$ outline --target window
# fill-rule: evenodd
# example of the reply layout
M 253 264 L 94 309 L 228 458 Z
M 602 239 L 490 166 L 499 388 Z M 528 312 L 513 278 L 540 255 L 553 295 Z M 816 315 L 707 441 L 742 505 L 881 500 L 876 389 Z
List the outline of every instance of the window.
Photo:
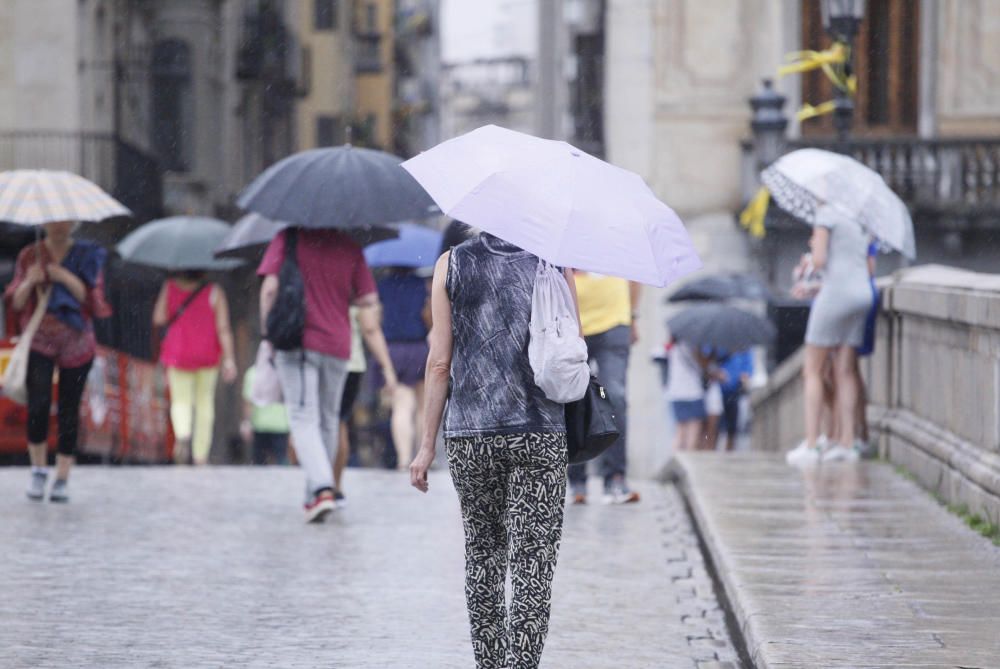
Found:
M 906 134 L 916 132 L 918 91 L 920 3 L 909 0 L 869 0 L 866 4 L 866 12 L 854 43 L 853 64 L 858 83 L 853 128 L 854 134 Z M 831 43 L 822 26 L 819 0 L 802 0 L 802 49 L 826 49 Z M 834 92 L 830 82 L 818 71 L 802 75 L 803 102 L 818 104 L 834 98 Z M 802 128 L 804 134 L 820 135 L 833 133 L 832 119 L 828 116 L 804 121 Z
M 344 143 L 344 134 L 339 121 L 336 117 L 332 116 L 321 115 L 316 118 L 316 147 L 336 146 Z
M 336 30 L 338 26 L 338 4 L 337 0 L 314 0 L 314 27 L 316 31 L 325 30 Z
M 186 172 L 190 167 L 191 125 L 191 58 L 189 45 L 182 40 L 170 39 L 156 43 L 153 49 L 151 69 L 151 114 L 152 144 L 163 168 L 172 171 Z
M 368 2 L 366 6 L 366 31 L 371 34 L 378 33 L 378 19 L 377 12 L 378 8 L 376 2 Z

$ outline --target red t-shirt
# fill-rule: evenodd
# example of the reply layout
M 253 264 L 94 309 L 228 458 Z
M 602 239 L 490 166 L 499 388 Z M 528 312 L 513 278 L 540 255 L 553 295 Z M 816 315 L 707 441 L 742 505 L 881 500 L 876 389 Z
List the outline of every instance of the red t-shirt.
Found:
M 360 246 L 346 235 L 333 230 L 308 230 L 300 229 L 297 234 L 297 250 L 296 257 L 305 287 L 306 311 L 304 345 L 306 349 L 343 359 L 349 359 L 352 333 L 349 317 L 349 307 L 353 301 L 376 292 L 375 282 L 366 263 Z M 260 276 L 278 275 L 284 259 L 285 235 L 283 230 L 271 241 L 257 270 Z

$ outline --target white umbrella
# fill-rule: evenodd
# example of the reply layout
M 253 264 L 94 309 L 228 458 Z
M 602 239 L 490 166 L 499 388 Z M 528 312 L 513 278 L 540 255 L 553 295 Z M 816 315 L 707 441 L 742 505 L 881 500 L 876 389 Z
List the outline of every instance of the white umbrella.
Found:
M 70 172 L 47 170 L 13 170 L 0 173 L 0 221 L 35 226 L 61 221 L 87 221 L 94 222 L 119 216 L 131 216 L 132 212 L 91 181 Z
M 445 142 L 403 163 L 403 167 L 425 188 L 444 213 L 516 245 L 556 265 L 617 276 L 661 287 L 702 267 L 689 236 L 678 216 L 657 198 L 638 175 L 606 163 L 566 143 L 544 139 L 490 125 Z
M 916 256 L 913 225 L 908 209 L 878 173 L 851 157 L 829 151 L 808 148 L 794 151 L 783 156 L 762 172 L 761 178 L 774 200 L 785 210 L 813 226 L 817 210 L 825 203 L 847 217 L 857 221 L 874 237 L 909 258 Z

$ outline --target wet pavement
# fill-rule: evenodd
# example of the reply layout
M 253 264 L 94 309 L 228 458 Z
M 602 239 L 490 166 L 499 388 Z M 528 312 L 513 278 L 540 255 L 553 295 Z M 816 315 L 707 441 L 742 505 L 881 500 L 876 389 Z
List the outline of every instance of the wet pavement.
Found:
M 80 468 L 74 474 L 71 505 L 31 504 L 22 495 L 28 476 L 26 468 L 0 469 L 0 571 L 4 579 L 0 604 L 0 667 L 152 667 L 465 668 L 473 666 L 463 596 L 462 528 L 455 495 L 446 472 L 431 472 L 431 494 L 421 497 L 395 472 L 348 470 L 345 487 L 350 504 L 321 526 L 305 526 L 300 517 L 301 473 L 294 468 Z M 551 629 L 542 666 L 551 669 L 733 668 L 738 667 L 711 584 L 678 493 L 651 483 L 641 487 L 645 501 L 631 507 L 592 505 L 567 508 L 565 531 L 555 584 Z
M 919 488 L 883 463 L 837 464 L 801 471 L 787 467 L 779 456 L 747 453 L 729 455 L 687 454 L 680 457 L 682 484 L 718 569 L 755 666 L 762 668 L 808 667 L 925 668 L 937 667 L 1000 668 L 1000 549 L 971 530 Z

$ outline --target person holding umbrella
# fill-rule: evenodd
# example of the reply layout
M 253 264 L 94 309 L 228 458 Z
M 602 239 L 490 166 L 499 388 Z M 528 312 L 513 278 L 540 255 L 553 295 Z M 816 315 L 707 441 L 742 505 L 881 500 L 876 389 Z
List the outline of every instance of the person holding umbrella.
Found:
M 872 304 L 868 253 L 871 237 L 913 259 L 916 254 L 913 226 L 907 207 L 876 172 L 851 157 L 817 149 L 802 149 L 786 154 L 762 172 L 761 179 L 770 194 L 782 208 L 814 228 L 810 242 L 812 266 L 823 274 L 823 279 L 810 312 L 805 339 L 806 345 L 804 365 L 806 440 L 786 455 L 790 465 L 808 465 L 823 461 L 855 461 L 860 457 L 855 445 L 855 413 L 860 391 L 856 368 L 857 349 L 863 342 L 866 316 Z M 823 399 L 823 368 L 832 357 L 836 400 L 837 444 L 823 451 L 818 444 Z
M 226 384 L 235 381 L 237 374 L 227 298 L 221 286 L 207 280 L 206 271 L 231 269 L 241 264 L 240 260 L 215 258 L 212 251 L 230 231 L 230 226 L 221 220 L 196 216 L 174 216 L 149 222 L 127 235 L 115 248 L 126 262 L 166 271 L 169 276 L 162 286 L 154 305 L 152 321 L 161 338 L 159 345 L 159 360 L 166 370 L 170 395 L 170 418 L 176 442 L 173 455 L 176 463 L 201 465 L 208 464 L 214 426 L 216 385 L 220 372 Z
M 429 491 L 428 472 L 435 458 L 437 436 L 442 423 L 451 476 L 459 496 L 465 532 L 466 596 L 476 667 L 538 667 L 548 631 L 552 582 L 560 543 L 566 492 L 567 443 L 565 406 L 549 400 L 537 385 L 527 351 L 536 271 L 540 262 L 662 285 L 701 266 L 681 222 L 636 175 L 607 164 L 566 143 L 546 140 L 489 125 L 444 143 L 404 163 L 446 214 L 484 231 L 441 256 L 435 267 L 431 291 L 433 324 L 426 375 L 426 398 L 420 449 L 410 468 L 411 485 L 423 494 Z M 562 271 L 576 305 L 572 270 Z M 504 588 L 509 573 L 513 595 L 508 608 Z
M 302 302 L 291 306 L 304 318 L 297 345 L 276 352 L 275 361 L 290 422 L 296 456 L 306 475 L 305 521 L 322 522 L 336 506 L 332 463 L 337 461 L 340 438 L 340 413 L 352 342 L 349 306 L 369 308 L 377 304 L 376 285 L 359 244 L 348 235 L 349 231 L 429 216 L 435 209 L 428 195 L 400 165 L 400 159 L 384 152 L 348 146 L 303 151 L 277 162 L 252 181 L 238 198 L 239 206 L 288 226 L 271 241 L 257 270 L 264 278 L 260 295 L 262 334 L 266 339 L 268 316 L 278 300 L 282 284 L 278 275 L 301 277 Z
M 41 317 L 30 343 L 24 381 L 27 398 L 27 439 L 32 474 L 26 494 L 33 501 L 44 500 L 48 478 L 47 444 L 55 368 L 59 369 L 58 414 L 58 443 L 55 480 L 49 493 L 50 502 L 69 502 L 68 483 L 78 443 L 80 402 L 97 348 L 92 319 L 108 317 L 111 313 L 103 292 L 103 266 L 107 253 L 95 244 L 72 238 L 78 222 L 95 222 L 132 213 L 89 180 L 68 172 L 44 170 L 17 170 L 0 173 L 0 220 L 19 225 L 33 226 L 36 231 L 36 242 L 25 247 L 17 257 L 14 276 L 3 295 L 16 317 L 23 336 L 37 311 Z M 38 231 L 44 226 L 45 239 L 39 239 Z
M 160 346 L 159 361 L 166 370 L 170 394 L 170 417 L 176 441 L 174 452 L 174 462 L 185 464 L 190 460 L 195 465 L 207 465 L 211 448 L 215 413 L 215 390 L 220 371 L 223 381 L 228 384 L 236 380 L 237 373 L 228 304 L 224 290 L 217 283 L 207 280 L 206 273 L 197 269 L 174 273 L 164 282 L 155 304 L 152 318 L 155 327 L 166 329 Z

